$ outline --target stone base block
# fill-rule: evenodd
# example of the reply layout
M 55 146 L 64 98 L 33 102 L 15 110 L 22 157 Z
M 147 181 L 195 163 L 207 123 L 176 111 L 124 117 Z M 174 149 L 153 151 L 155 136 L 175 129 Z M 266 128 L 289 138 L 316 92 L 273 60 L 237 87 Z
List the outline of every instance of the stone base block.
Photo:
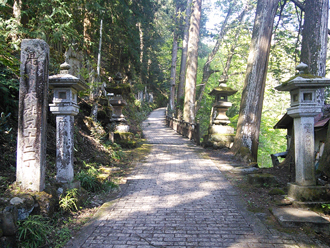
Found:
M 277 180 L 275 176 L 270 174 L 251 174 L 249 175 L 248 176 L 248 183 L 251 184 L 256 187 L 272 187 L 277 185 L 278 184 Z
M 215 133 L 217 134 L 210 134 L 209 137 L 208 141 L 212 143 L 214 148 L 231 148 L 233 144 L 234 140 L 234 135 L 228 134 L 221 134 Z
M 130 132 L 114 132 L 114 142 L 120 145 L 124 148 L 133 148 L 137 146 L 137 143 L 135 139 L 134 141 L 134 134 Z
M 296 201 L 305 202 L 326 201 L 330 201 L 330 188 L 327 186 L 302 186 L 295 183 L 288 183 L 288 196 L 292 198 Z
M 273 208 L 271 211 L 273 215 L 274 215 L 281 225 L 285 227 L 304 226 L 309 226 L 314 230 L 318 230 L 316 231 L 321 232 L 328 233 L 330 229 L 330 222 L 326 219 L 319 215 L 314 212 L 310 211 L 293 208 Z
M 120 125 L 116 125 L 115 130 L 115 132 L 129 132 L 129 125 L 126 125 L 122 124 Z
M 234 128 L 226 125 L 212 125 L 209 129 L 209 134 L 225 134 L 230 135 L 234 134 Z

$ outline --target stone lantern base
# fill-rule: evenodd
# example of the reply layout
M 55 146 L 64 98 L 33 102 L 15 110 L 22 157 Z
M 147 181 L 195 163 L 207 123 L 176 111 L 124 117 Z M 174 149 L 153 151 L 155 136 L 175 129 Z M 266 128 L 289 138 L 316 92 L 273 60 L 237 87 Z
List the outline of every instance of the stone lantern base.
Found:
M 234 128 L 229 126 L 223 125 L 219 125 L 213 124 L 209 129 L 208 134 L 204 143 L 205 146 L 212 146 L 212 147 L 217 149 L 226 148 L 231 148 L 233 144 L 234 140 Z
M 306 204 L 308 203 L 317 202 L 329 202 L 330 200 L 330 187 L 328 186 L 303 186 L 299 185 L 296 183 L 288 183 L 288 197 L 289 197 L 298 202 L 302 202 Z

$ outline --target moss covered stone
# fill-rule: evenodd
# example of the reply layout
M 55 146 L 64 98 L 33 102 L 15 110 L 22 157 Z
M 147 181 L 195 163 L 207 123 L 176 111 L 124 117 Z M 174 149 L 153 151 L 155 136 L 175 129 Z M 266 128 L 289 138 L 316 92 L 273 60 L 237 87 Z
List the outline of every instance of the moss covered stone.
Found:
M 271 195 L 285 195 L 285 194 L 284 190 L 283 190 L 279 188 L 274 188 L 270 190 L 268 194 Z
M 310 74 L 306 73 L 308 74 L 298 74 L 290 78 L 281 84 L 284 86 L 286 85 L 291 81 L 298 77 L 302 77 L 303 78 L 308 79 L 323 78 L 319 76 L 317 76 Z
M 252 174 L 248 175 L 248 183 L 249 183 L 257 187 L 270 187 L 275 186 L 278 184 L 275 176 L 270 174 L 264 173 L 266 174 Z

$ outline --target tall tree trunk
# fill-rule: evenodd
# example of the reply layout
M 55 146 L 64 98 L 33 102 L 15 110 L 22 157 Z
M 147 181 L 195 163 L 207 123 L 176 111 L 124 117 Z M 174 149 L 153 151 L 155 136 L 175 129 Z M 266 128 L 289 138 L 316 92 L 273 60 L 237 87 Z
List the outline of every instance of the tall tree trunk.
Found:
M 177 101 L 179 105 L 177 108 L 177 118 L 178 118 L 183 115 L 182 114 L 182 110 L 181 108 L 183 104 L 184 90 L 185 78 L 186 72 L 187 52 L 188 48 L 189 28 L 190 24 L 191 8 L 191 4 L 192 0 L 187 0 L 186 15 L 184 29 L 182 43 L 182 52 L 180 69 L 179 82 L 177 92 Z M 182 104 L 179 103 L 182 102 Z
M 169 100 L 170 106 L 170 110 L 173 111 L 175 106 L 175 90 L 176 72 L 177 52 L 178 52 L 177 29 L 176 30 L 177 21 L 178 5 L 176 2 L 176 5 L 174 17 L 174 25 L 173 36 L 172 55 L 171 67 L 170 78 L 170 102 Z
M 325 75 L 327 48 L 328 24 L 328 16 L 329 4 L 328 0 L 314 0 L 312 1 L 306 1 L 305 8 L 305 12 L 304 25 L 302 33 L 303 37 L 302 42 L 301 61 L 308 65 L 310 73 L 315 75 L 324 77 Z M 322 171 L 330 177 L 330 168 L 329 164 L 330 158 L 330 129 L 328 126 L 328 131 L 323 154 L 320 160 L 318 169 Z M 324 104 L 324 97 L 323 90 L 319 90 L 319 98 L 320 104 Z
M 256 162 L 258 149 L 261 117 L 267 71 L 272 33 L 274 20 L 278 5 L 280 0 L 258 0 L 257 8 L 249 54 L 245 80 L 241 101 L 236 135 L 234 145 L 232 149 L 234 153 L 242 157 L 246 160 L 252 162 Z
M 140 82 L 142 85 L 143 81 L 142 73 L 143 67 L 143 60 L 144 50 L 143 33 L 140 21 L 138 24 L 137 22 L 137 26 L 139 30 L 140 46 Z
M 312 1 L 306 1 L 305 6 L 305 14 L 302 35 L 301 61 L 309 66 L 310 73 L 315 75 L 324 77 L 326 73 L 325 69 L 326 67 L 327 44 L 328 30 L 328 20 L 329 0 L 314 0 Z
M 92 119 L 95 121 L 97 121 L 98 106 L 99 99 L 101 96 L 104 88 L 102 83 L 101 82 L 100 74 L 101 58 L 102 37 L 103 20 L 101 20 L 100 25 L 100 32 L 99 45 L 99 49 L 97 65 L 97 77 L 95 91 L 93 97 L 93 104 L 91 114 Z
M 190 19 L 189 38 L 188 42 L 187 61 L 187 65 L 185 85 L 184 111 L 183 117 L 186 122 L 195 122 L 195 99 L 196 81 L 198 61 L 198 51 L 199 35 L 201 14 L 201 10 L 202 0 L 193 0 L 193 11 Z
M 14 16 L 17 27 L 16 26 L 15 32 L 12 33 L 11 36 L 14 43 L 18 40 L 18 36 L 17 32 L 21 24 L 21 20 L 22 4 L 22 0 L 15 0 L 13 6 L 13 16 Z
M 314 0 L 312 1 L 306 1 L 305 6 L 305 15 L 303 28 L 302 35 L 301 61 L 309 66 L 309 72 L 315 75 L 324 77 L 325 75 L 327 47 L 328 25 L 328 14 L 329 4 L 328 0 Z M 317 99 L 319 103 L 323 105 L 325 98 L 324 93 L 324 89 L 319 89 L 317 92 Z
M 174 106 L 175 106 L 174 102 L 175 98 L 175 86 L 176 72 L 176 68 L 177 56 L 178 46 L 176 30 L 174 30 L 173 34 L 173 38 L 172 57 L 171 69 L 170 80 L 170 109 L 171 111 L 174 110 Z

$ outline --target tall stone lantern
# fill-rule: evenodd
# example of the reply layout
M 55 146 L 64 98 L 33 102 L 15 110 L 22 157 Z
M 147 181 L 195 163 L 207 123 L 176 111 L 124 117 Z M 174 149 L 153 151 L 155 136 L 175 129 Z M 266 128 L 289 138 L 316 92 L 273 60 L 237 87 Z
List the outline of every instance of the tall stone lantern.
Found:
M 330 79 L 318 77 L 307 73 L 306 72 L 308 68 L 306 64 L 301 63 L 297 67 L 299 74 L 292 79 L 274 88 L 280 91 L 290 91 L 291 101 L 290 108 L 287 109 L 288 115 L 292 117 L 294 121 L 294 133 L 295 155 L 295 183 L 289 185 L 289 196 L 291 196 L 298 201 L 309 198 L 306 194 L 310 194 L 311 190 L 316 191 L 312 194 L 317 195 L 315 186 L 316 186 L 315 170 L 314 137 L 314 117 L 320 113 L 322 109 L 322 105 L 319 104 L 317 100 L 317 92 L 319 88 L 330 86 Z
M 228 96 L 234 95 L 237 91 L 227 86 L 226 81 L 220 81 L 219 86 L 213 89 L 208 95 L 215 95 L 215 102 L 212 109 L 211 116 L 210 125 L 208 135 L 208 141 L 212 143 L 214 147 L 218 148 L 231 147 L 233 142 L 234 137 L 234 128 L 229 126 L 230 122 L 229 118 L 227 117 L 226 112 L 232 105 L 228 100 Z
M 88 87 L 82 80 L 72 75 L 68 74 L 70 67 L 68 63 L 63 63 L 60 67 L 60 74 L 54 75 L 49 77 L 49 86 L 53 91 L 54 95 L 52 104 L 49 104 L 51 112 L 56 115 L 56 161 L 57 173 L 56 178 L 59 183 L 71 183 L 74 178 L 73 160 L 74 158 L 74 116 L 79 113 L 79 107 L 77 103 L 77 95 L 79 91 L 86 90 Z
M 118 72 L 115 76 L 114 80 L 116 85 L 112 86 L 108 86 L 105 88 L 107 92 L 112 93 L 109 99 L 110 104 L 112 105 L 113 109 L 112 115 L 110 121 L 113 125 L 114 127 L 114 131 L 119 132 L 128 132 L 129 130 L 129 125 L 127 125 L 127 122 L 125 117 L 122 112 L 124 107 L 128 104 L 127 103 L 123 98 L 123 94 L 130 93 L 130 89 L 129 85 L 126 85 L 122 84 L 122 78 L 121 73 Z

